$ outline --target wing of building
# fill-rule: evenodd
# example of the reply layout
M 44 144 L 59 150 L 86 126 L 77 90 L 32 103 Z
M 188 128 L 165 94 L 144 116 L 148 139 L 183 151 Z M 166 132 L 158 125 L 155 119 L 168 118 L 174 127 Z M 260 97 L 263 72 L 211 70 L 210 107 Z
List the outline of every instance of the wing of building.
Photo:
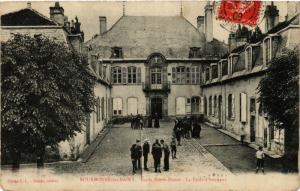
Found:
M 204 80 L 201 87 L 204 104 L 204 114 L 211 123 L 223 128 L 225 132 L 239 140 L 241 129 L 244 126 L 247 133 L 246 139 L 252 147 L 263 146 L 265 150 L 270 156 L 277 157 L 281 156 L 284 152 L 284 130 L 279 130 L 269 123 L 263 111 L 262 105 L 259 101 L 259 94 L 257 88 L 260 81 L 264 76 L 272 59 L 281 55 L 286 48 L 293 50 L 300 47 L 300 27 L 299 22 L 300 6 L 299 2 L 288 2 L 288 14 L 285 21 L 278 23 L 279 11 L 273 4 L 267 6 L 265 14 L 266 24 L 266 33 L 262 33 L 258 27 L 253 32 L 249 31 L 244 27 L 239 27 L 236 32 L 230 34 L 228 42 L 229 42 L 230 53 L 215 63 L 205 65 L 203 71 Z

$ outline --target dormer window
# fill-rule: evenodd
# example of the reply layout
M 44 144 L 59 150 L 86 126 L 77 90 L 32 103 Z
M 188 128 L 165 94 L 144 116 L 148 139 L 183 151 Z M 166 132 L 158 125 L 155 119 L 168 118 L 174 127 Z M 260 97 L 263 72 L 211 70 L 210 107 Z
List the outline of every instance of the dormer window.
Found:
M 217 64 L 213 64 L 211 65 L 212 71 L 212 79 L 214 79 L 218 78 L 218 68 Z
M 118 47 L 113 47 L 111 50 L 112 55 L 111 53 L 111 58 L 123 58 L 123 55 L 122 48 Z
M 223 60 L 222 63 L 222 76 L 224 76 L 228 74 L 228 60 Z
M 252 63 L 253 63 L 252 58 L 252 47 L 250 46 L 246 48 L 245 55 L 245 65 L 246 69 L 251 70 L 253 66 Z
M 201 48 L 199 47 L 191 47 L 190 50 L 189 54 L 189 58 L 199 58 L 200 56 L 200 52 Z
M 209 81 L 210 79 L 210 71 L 208 66 L 205 71 L 205 75 L 206 77 L 205 81 Z
M 272 57 L 272 51 L 271 46 L 272 48 L 271 44 L 272 40 L 271 42 L 271 38 L 266 38 L 263 42 L 263 54 L 264 64 L 267 65 L 270 61 Z

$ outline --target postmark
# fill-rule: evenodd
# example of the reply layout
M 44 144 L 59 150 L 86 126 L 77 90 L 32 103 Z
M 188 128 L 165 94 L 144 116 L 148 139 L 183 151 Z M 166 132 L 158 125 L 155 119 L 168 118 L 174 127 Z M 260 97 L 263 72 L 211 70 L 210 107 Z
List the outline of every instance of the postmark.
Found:
M 222 1 L 219 8 L 218 13 L 217 19 L 226 21 L 227 22 L 239 23 L 244 25 L 248 25 L 252 27 L 257 25 L 259 17 L 259 15 L 261 7 L 261 1 L 244 1 L 240 0 L 236 1 L 232 1 L 222 0 Z

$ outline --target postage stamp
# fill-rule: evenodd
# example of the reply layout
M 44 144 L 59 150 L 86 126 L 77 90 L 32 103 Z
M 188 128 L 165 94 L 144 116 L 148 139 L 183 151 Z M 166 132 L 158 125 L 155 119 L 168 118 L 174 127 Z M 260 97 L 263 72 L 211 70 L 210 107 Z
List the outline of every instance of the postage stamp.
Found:
M 218 13 L 217 18 L 224 21 L 238 23 L 247 25 L 251 26 L 255 26 L 256 25 L 259 18 L 259 15 L 261 7 L 261 1 L 239 1 L 241 0 L 235 1 L 230 1 L 222 0 Z

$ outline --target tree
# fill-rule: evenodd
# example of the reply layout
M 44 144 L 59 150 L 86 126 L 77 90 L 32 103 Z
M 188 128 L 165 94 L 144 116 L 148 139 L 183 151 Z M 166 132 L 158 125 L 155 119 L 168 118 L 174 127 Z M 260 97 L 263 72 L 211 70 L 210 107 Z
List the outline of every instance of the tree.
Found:
M 31 37 L 27 35 L 16 34 L 9 40 L 1 44 L 1 53 L 2 57 L 1 72 L 1 113 L 2 147 L 8 149 L 12 156 L 13 164 L 13 168 L 19 168 L 20 158 L 21 152 L 35 153 L 39 159 L 38 165 L 43 166 L 43 159 L 45 152 L 45 145 L 53 146 L 62 141 L 67 140 L 74 136 L 77 132 L 81 132 L 83 126 L 94 105 L 94 97 L 93 88 L 95 84 L 95 77 L 89 72 L 87 60 L 81 55 L 69 49 L 66 43 L 58 42 L 43 36 L 39 36 Z
M 285 170 L 290 171 L 297 171 L 297 163 L 299 139 L 299 83 L 299 57 L 298 50 L 284 50 L 284 54 L 271 60 L 270 66 L 269 67 L 264 78 L 260 82 L 258 88 L 260 95 L 259 101 L 263 104 L 264 109 L 267 114 L 269 121 L 273 123 L 276 127 L 280 129 L 284 129 L 285 133 L 284 141 L 285 149 L 284 159 L 283 162 Z

